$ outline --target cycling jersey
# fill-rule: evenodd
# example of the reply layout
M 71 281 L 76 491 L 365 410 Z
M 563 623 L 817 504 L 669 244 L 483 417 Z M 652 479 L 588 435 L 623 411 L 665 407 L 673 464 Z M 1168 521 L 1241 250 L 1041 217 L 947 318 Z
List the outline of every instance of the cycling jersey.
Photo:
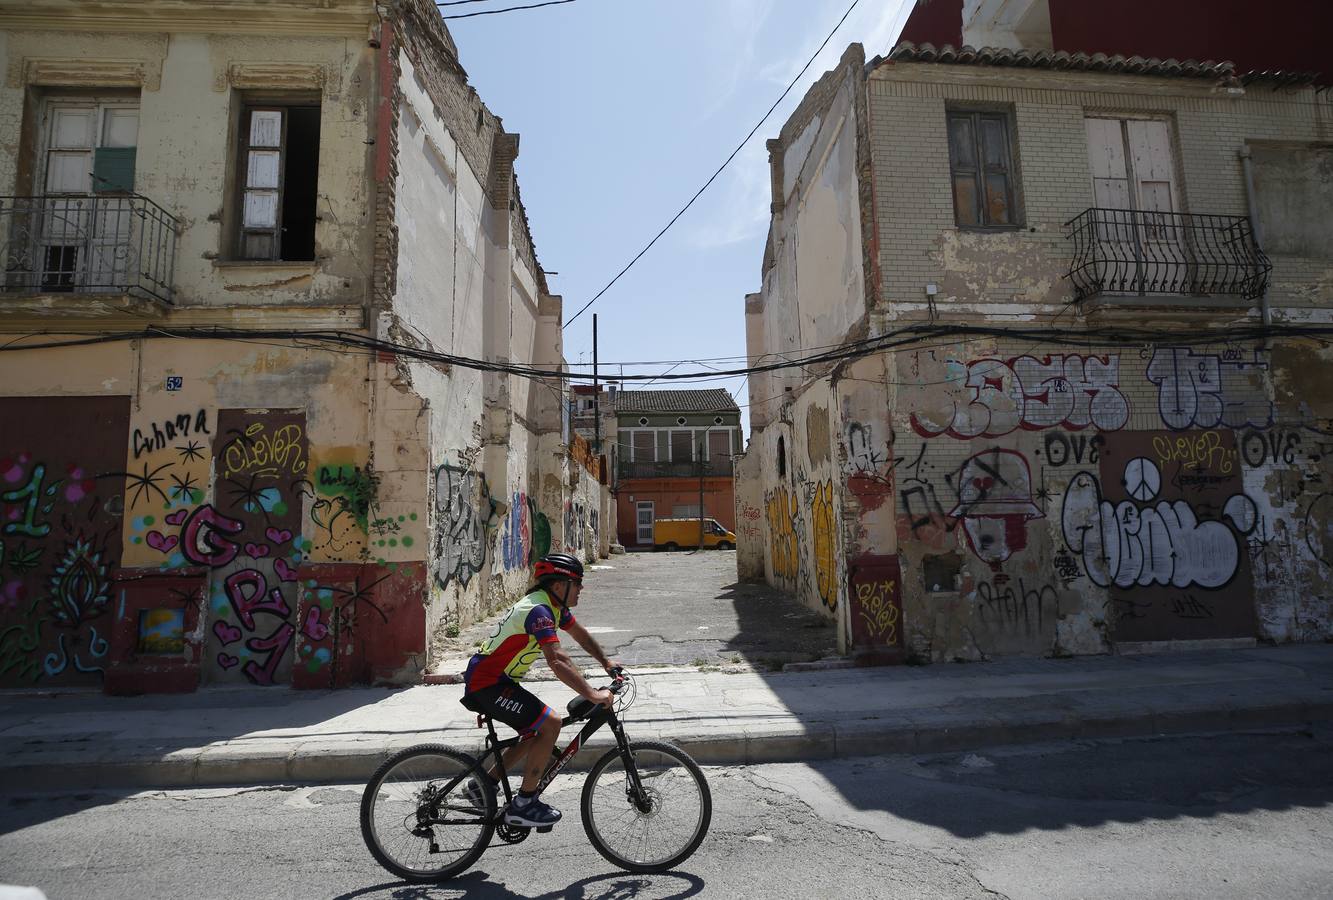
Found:
M 512 608 L 494 632 L 468 664 L 465 682 L 468 693 L 493 686 L 505 679 L 515 682 L 520 680 L 542 653 L 541 645 L 559 642 L 556 627 L 567 629 L 576 621 L 568 609 L 558 606 L 545 589 L 538 589 L 527 595 Z

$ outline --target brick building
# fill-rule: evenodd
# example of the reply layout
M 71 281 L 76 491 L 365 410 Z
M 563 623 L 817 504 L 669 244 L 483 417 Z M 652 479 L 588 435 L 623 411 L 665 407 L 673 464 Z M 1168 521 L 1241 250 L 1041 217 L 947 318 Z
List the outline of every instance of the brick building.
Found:
M 433 641 L 523 591 L 533 558 L 554 546 L 595 555 L 597 522 L 604 495 L 594 466 L 571 458 L 563 425 L 561 303 L 546 287 L 513 171 L 519 142 L 475 94 L 435 5 L 425 0 L 200 0 L 193 2 L 33 0 L 0 5 L 0 121 L 10 139 L 0 151 L 0 237 L 5 268 L 0 285 L 0 463 L 0 685 L 163 692 L 231 682 L 316 687 L 420 678 Z M 461 357 L 531 363 L 552 373 L 545 382 L 458 364 Z
M 603 446 L 610 449 L 617 509 L 617 531 L 620 543 L 627 548 L 651 548 L 654 519 L 712 517 L 729 530 L 735 531 L 735 519 L 732 457 L 741 450 L 740 409 L 726 389 L 704 390 L 619 390 L 614 393 L 614 432 L 603 437 Z
M 736 467 L 738 509 L 755 526 L 737 551 L 741 573 L 787 589 L 838 621 L 843 644 L 873 659 L 977 659 L 996 655 L 1093 653 L 1186 642 L 1323 641 L 1333 635 L 1332 504 L 1333 364 L 1317 338 L 1329 333 L 1333 256 L 1326 211 L 1333 196 L 1333 98 L 1301 48 L 1244 46 L 1248 18 L 1298 19 L 1247 6 L 1224 26 L 1180 35 L 1178 47 L 1204 62 L 1134 55 L 1143 30 L 1108 20 L 1097 46 L 1083 46 L 1090 4 L 1035 0 L 933 0 L 917 7 L 894 51 L 867 63 L 858 44 L 809 93 L 770 146 L 773 212 L 760 291 L 745 299 L 751 363 L 841 344 L 845 357 L 751 377 L 751 447 Z M 1195 3 L 1195 19 L 1206 21 L 1210 4 Z M 1157 54 L 1172 42 L 1152 29 Z M 960 45 L 979 34 L 995 46 Z

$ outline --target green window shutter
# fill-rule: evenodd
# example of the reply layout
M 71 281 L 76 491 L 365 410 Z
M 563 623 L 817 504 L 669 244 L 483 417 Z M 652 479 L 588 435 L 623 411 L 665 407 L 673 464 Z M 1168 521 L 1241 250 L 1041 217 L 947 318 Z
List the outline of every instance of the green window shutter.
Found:
M 103 147 L 95 149 L 93 172 L 93 192 L 133 192 L 134 185 L 137 147 L 119 148 Z

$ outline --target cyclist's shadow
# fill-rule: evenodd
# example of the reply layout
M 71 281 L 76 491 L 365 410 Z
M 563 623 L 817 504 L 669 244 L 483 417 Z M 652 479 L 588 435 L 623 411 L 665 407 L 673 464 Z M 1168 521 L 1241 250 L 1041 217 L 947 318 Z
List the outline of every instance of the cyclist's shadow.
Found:
M 332 900 L 353 900 L 358 897 L 367 900 L 445 900 L 462 896 L 516 900 L 629 900 L 643 895 L 654 900 L 680 900 L 700 894 L 704 886 L 703 880 L 691 874 L 674 872 L 646 875 L 618 872 L 583 879 L 563 889 L 532 896 L 516 893 L 502 885 L 488 881 L 486 873 L 474 871 L 459 876 L 441 884 L 415 884 L 396 882 L 372 886 L 338 896 Z M 660 893 L 668 886 L 663 883 L 667 878 L 685 882 L 684 888 L 671 893 Z

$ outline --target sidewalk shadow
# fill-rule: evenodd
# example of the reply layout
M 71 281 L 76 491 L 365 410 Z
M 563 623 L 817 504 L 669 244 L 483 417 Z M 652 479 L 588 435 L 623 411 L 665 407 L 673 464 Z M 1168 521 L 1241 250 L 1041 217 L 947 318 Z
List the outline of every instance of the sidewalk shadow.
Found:
M 615 872 L 578 881 L 565 888 L 537 895 L 519 894 L 502 885 L 490 881 L 484 872 L 473 870 L 442 884 L 420 884 L 393 882 L 363 888 L 337 896 L 331 900 L 444 900 L 448 898 L 475 897 L 491 900 L 625 900 L 640 897 L 653 900 L 681 900 L 701 894 L 705 885 L 703 880 L 693 875 L 675 871 L 651 875 L 640 875 L 624 872 Z M 672 891 L 666 884 L 673 880 L 685 883 Z
M 1243 733 L 1195 736 L 1160 736 L 1091 743 L 1085 742 L 927 756 L 826 761 L 811 764 L 854 809 L 881 812 L 943 830 L 960 839 L 1101 826 L 1182 819 L 1208 820 L 1215 817 L 1333 806 L 1333 741 L 1304 731 L 1285 733 Z

